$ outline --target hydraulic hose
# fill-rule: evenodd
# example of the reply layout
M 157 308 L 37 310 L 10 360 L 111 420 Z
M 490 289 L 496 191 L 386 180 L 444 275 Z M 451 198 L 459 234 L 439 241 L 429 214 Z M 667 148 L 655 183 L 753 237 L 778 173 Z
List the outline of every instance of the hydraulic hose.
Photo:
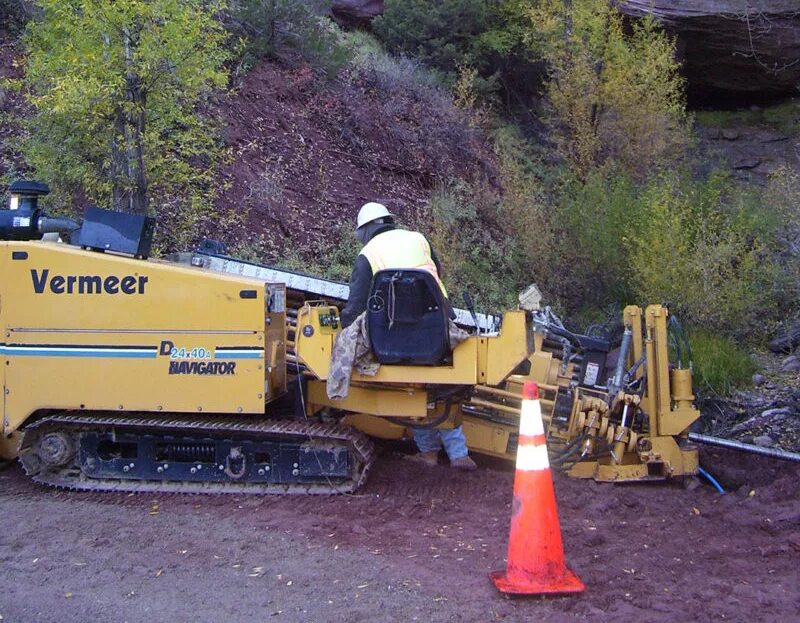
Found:
M 54 233 L 71 232 L 80 228 L 80 225 L 75 221 L 71 219 L 62 217 L 49 217 L 43 216 L 38 219 L 37 229 L 39 233 L 45 234 L 48 233 Z
M 705 477 L 710 483 L 721 495 L 725 495 L 725 491 L 723 488 L 715 478 L 708 472 L 701 467 L 698 468 L 699 473 Z
M 725 448 L 748 452 L 778 459 L 800 462 L 800 453 L 786 451 L 773 448 L 767 448 L 750 444 L 746 444 L 738 441 L 725 439 L 694 433 L 690 433 L 688 437 L 692 441 Z

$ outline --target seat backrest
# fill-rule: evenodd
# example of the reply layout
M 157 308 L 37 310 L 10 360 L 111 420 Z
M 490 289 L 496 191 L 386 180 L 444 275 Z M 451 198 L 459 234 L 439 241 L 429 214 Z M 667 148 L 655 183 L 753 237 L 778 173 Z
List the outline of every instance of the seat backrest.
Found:
M 388 269 L 377 272 L 374 276 L 370 296 L 367 303 L 367 326 L 373 352 L 379 363 L 386 364 L 441 365 L 452 355 L 449 339 L 448 304 L 434 277 L 428 271 L 411 269 Z

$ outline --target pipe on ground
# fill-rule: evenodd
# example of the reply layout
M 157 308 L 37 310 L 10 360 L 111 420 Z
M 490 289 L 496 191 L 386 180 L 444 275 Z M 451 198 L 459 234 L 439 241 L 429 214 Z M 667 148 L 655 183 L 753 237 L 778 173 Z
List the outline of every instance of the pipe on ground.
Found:
M 779 459 L 800 462 L 800 453 L 793 452 L 772 448 L 767 448 L 750 444 L 743 443 L 738 441 L 726 439 L 695 433 L 689 433 L 689 439 L 694 442 L 717 446 L 725 448 L 743 451 Z

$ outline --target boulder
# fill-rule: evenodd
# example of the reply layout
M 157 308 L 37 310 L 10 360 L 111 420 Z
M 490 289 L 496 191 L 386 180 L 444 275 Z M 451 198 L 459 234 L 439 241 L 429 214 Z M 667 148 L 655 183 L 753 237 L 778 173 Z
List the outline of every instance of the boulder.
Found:
M 766 435 L 761 435 L 753 438 L 753 444 L 762 447 L 770 447 L 774 445 L 774 440 L 770 436 Z
M 377 16 L 382 14 L 384 9 L 384 0 L 333 0 L 331 7 L 331 13 L 334 19 L 341 24 L 349 26 L 362 26 L 368 24 L 370 20 Z
M 787 322 L 787 323 L 779 332 L 777 336 L 771 341 L 768 346 L 771 351 L 775 353 L 783 353 L 788 354 L 800 344 L 800 321 Z
M 620 0 L 620 10 L 628 16 L 638 18 L 651 14 L 662 23 L 666 31 L 677 38 L 678 51 L 691 96 L 697 99 L 718 101 L 728 99 L 728 103 L 740 102 L 749 98 L 774 98 L 796 94 L 800 76 L 800 5 L 797 0 Z
M 792 355 L 783 360 L 781 367 L 782 372 L 795 372 L 800 371 L 800 358 L 796 355 Z

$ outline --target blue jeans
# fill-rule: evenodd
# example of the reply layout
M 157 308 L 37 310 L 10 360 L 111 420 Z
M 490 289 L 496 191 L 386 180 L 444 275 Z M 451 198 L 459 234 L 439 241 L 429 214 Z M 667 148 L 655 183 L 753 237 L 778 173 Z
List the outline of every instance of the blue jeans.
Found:
M 443 444 L 448 457 L 452 460 L 467 456 L 468 452 L 465 437 L 462 426 L 451 429 L 436 429 L 412 428 L 414 440 L 420 452 L 423 453 L 440 450 Z

